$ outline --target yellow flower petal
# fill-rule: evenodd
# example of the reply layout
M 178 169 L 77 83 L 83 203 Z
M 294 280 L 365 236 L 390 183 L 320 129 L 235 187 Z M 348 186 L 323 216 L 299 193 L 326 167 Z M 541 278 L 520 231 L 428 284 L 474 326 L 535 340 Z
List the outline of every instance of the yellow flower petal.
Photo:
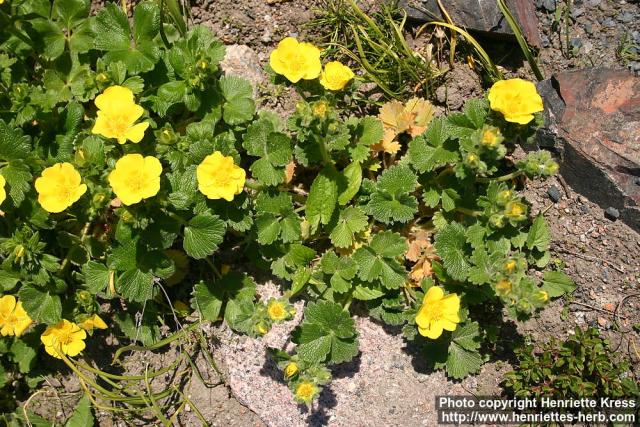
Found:
M 280 42 L 275 50 L 270 53 L 270 67 L 278 74 L 283 75 L 292 82 L 297 83 L 300 79 L 305 79 L 309 80 L 317 78 L 320 74 L 322 68 L 320 60 L 320 49 L 309 43 L 299 43 L 294 37 L 287 37 Z
M 5 185 L 6 187 L 6 182 L 5 178 L 1 175 L 0 176 L 0 204 L 2 204 L 6 198 L 6 192 Z
M 85 347 L 86 332 L 76 324 L 64 319 L 55 325 L 49 326 L 41 336 L 41 340 L 45 346 L 45 351 L 52 356 L 57 358 L 61 358 L 60 353 L 70 356 L 75 356 L 81 352 Z
M 321 75 L 319 80 L 322 86 L 329 90 L 336 91 L 343 89 L 355 76 L 352 70 L 348 67 L 337 61 L 326 63 L 324 70 Z
M 525 80 L 517 79 L 502 80 L 495 83 L 489 91 L 488 98 L 492 110 L 502 113 L 506 121 L 516 123 L 523 125 L 527 124 L 534 119 L 533 113 L 543 111 L 543 103 L 542 99 L 533 83 Z
M 38 193 L 38 200 L 42 207 L 49 212 L 53 213 L 57 213 L 61 212 L 76 202 L 85 193 L 87 189 L 86 185 L 81 184 L 81 177 L 77 170 L 68 162 L 56 164 L 43 170 L 41 176 L 35 180 L 35 188 Z
M 145 131 L 149 125 L 147 121 L 136 125 L 135 123 L 144 113 L 144 109 L 139 105 L 135 104 L 134 96 L 130 89 L 119 86 L 113 86 L 108 88 L 100 95 L 96 98 L 95 103 L 98 109 L 96 120 L 91 133 L 101 135 L 107 138 L 112 138 L 117 140 L 119 144 L 124 144 L 128 140 L 137 143 L 143 139 Z
M 221 152 L 217 151 L 206 157 L 196 169 L 196 174 L 199 191 L 210 199 L 224 199 L 231 202 L 235 196 L 243 191 L 246 175 L 246 171 L 235 164 L 232 157 L 225 157 Z
M 143 199 L 149 198 L 154 196 L 160 191 L 160 177 L 162 170 L 162 166 L 159 160 L 152 156 L 143 157 L 141 154 L 128 154 L 119 159 L 116 163 L 115 168 L 108 176 L 108 181 L 117 197 L 126 205 L 131 205 L 139 202 Z

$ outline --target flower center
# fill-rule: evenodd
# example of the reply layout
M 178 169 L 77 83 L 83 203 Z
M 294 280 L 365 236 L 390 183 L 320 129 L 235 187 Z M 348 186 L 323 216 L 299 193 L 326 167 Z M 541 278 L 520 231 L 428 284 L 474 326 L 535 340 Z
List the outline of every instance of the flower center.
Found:
M 279 304 L 274 304 L 268 309 L 269 315 L 272 319 L 278 319 L 284 317 L 284 311 L 283 307 Z
M 72 335 L 70 332 L 66 331 L 59 331 L 57 334 L 57 341 L 62 345 L 66 345 L 70 344 L 73 340 Z
M 314 391 L 312 384 L 308 383 L 304 383 L 299 385 L 296 391 L 296 394 L 301 398 L 305 400 L 309 400 L 312 396 Z
M 113 134 L 118 135 L 124 135 L 128 129 L 130 125 L 128 118 L 124 115 L 115 115 L 110 117 L 109 116 L 110 121 L 109 125 Z

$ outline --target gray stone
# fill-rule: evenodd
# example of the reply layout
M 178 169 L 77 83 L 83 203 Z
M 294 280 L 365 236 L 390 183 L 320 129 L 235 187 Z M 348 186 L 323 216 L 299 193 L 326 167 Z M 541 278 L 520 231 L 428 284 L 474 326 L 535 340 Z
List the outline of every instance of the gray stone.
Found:
M 220 66 L 223 72 L 228 75 L 236 75 L 245 78 L 252 84 L 254 96 L 258 96 L 258 87 L 266 82 L 266 75 L 260 64 L 257 53 L 247 45 L 231 45 L 226 47 L 226 52 L 223 61 L 221 61 Z
M 630 23 L 634 21 L 635 19 L 634 14 L 633 14 L 629 12 L 624 12 L 617 17 L 618 20 L 624 23 Z
M 606 218 L 616 221 L 620 216 L 620 214 L 619 210 L 613 207 L 608 207 L 604 212 Z
M 555 12 L 556 8 L 556 0 L 543 0 L 539 3 L 542 7 L 544 9 L 548 12 Z
M 582 8 L 576 8 L 571 11 L 571 15 L 573 19 L 577 19 L 579 17 L 584 13 L 584 9 Z
M 603 21 L 602 25 L 609 28 L 613 28 L 617 26 L 617 23 L 611 18 L 607 18 Z
M 561 200 L 561 194 L 559 190 L 556 186 L 552 186 L 547 190 L 547 194 L 551 200 L 555 203 L 556 203 Z

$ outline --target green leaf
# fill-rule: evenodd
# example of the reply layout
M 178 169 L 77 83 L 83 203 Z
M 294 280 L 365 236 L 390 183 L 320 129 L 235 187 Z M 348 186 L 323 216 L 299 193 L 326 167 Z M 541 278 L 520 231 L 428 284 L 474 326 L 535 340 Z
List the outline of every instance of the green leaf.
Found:
M 0 160 L 6 161 L 19 160 L 23 160 L 30 157 L 31 149 L 30 137 L 22 134 L 21 130 L 12 128 L 1 119 L 0 120 Z
M 452 341 L 449 347 L 449 354 L 446 363 L 446 371 L 449 376 L 455 379 L 462 379 L 471 374 L 477 373 L 481 368 L 484 362 L 482 357 L 478 351 L 470 351 L 465 349 L 454 341 Z
M 573 280 L 563 272 L 555 271 L 548 271 L 544 273 L 543 278 L 542 289 L 546 291 L 552 298 L 561 296 L 572 292 L 578 287 Z
M 400 288 L 404 283 L 406 279 L 406 271 L 402 265 L 395 259 L 405 253 L 407 249 L 407 244 L 405 239 L 398 234 L 386 231 L 378 234 L 374 236 L 369 246 L 358 248 L 352 257 L 358 265 L 358 277 L 367 282 L 372 282 L 379 279 L 384 286 L 389 289 Z
M 304 320 L 294 333 L 293 340 L 297 345 L 297 354 L 303 360 L 310 363 L 325 363 L 334 364 L 349 361 L 358 353 L 357 335 L 354 323 L 348 312 L 344 311 L 341 305 L 326 301 L 314 302 L 305 307 Z
M 82 271 L 87 290 L 93 294 L 96 294 L 105 290 L 109 284 L 110 272 L 106 265 L 94 261 L 90 261 L 82 267 Z
M 137 269 L 133 269 L 125 272 L 116 280 L 116 288 L 123 297 L 131 301 L 144 302 L 154 297 L 154 277 L 152 273 L 142 271 Z
M 0 270 L 0 288 L 2 288 L 2 291 L 5 292 L 11 291 L 17 284 L 20 280 L 20 276 L 19 273 L 5 270 Z
M 195 216 L 191 219 L 184 230 L 184 240 L 183 245 L 186 253 L 190 256 L 196 259 L 201 259 L 213 254 L 223 240 L 226 227 L 224 223 L 218 216 L 206 213 Z
M 220 87 L 226 102 L 223 106 L 223 118 L 226 123 L 232 125 L 240 124 L 248 121 L 252 119 L 255 113 L 255 104 L 252 98 L 252 88 L 250 83 L 246 80 L 240 77 L 234 76 L 224 76 L 220 78 Z
M 540 213 L 534 220 L 529 230 L 526 243 L 528 250 L 536 249 L 542 252 L 549 250 L 551 239 L 550 233 L 545 219 Z
M 37 356 L 36 348 L 40 343 L 38 337 L 34 347 L 33 343 L 29 343 L 26 341 L 35 341 L 32 339 L 28 339 L 33 337 L 33 334 L 29 334 L 19 339 L 17 339 L 12 343 L 10 351 L 14 363 L 18 364 L 18 368 L 21 373 L 29 373 L 34 367 Z
M 88 396 L 84 395 L 78 402 L 72 415 L 66 422 L 65 427 L 86 427 L 93 426 L 95 422 L 94 417 L 92 411 L 92 406 Z
M 233 299 L 239 300 L 244 299 L 252 300 L 257 286 L 251 277 L 241 273 L 233 271 L 228 273 L 214 283 L 206 283 L 201 281 L 194 286 L 193 292 L 192 307 L 200 312 L 200 313 L 205 320 L 216 322 L 218 320 L 224 302 Z
M 341 191 L 338 197 L 338 201 L 341 206 L 346 205 L 358 192 L 360 188 L 362 180 L 362 168 L 359 163 L 353 162 L 346 167 L 343 171 L 343 174 L 346 179 L 347 184 L 343 191 Z
M 367 286 L 360 284 L 356 286 L 352 295 L 355 299 L 367 301 L 376 299 L 382 297 L 387 293 L 385 291 L 371 286 Z
M 366 212 L 370 214 L 377 220 L 389 224 L 395 222 L 399 222 L 403 223 L 412 220 L 418 209 L 418 205 L 417 200 L 414 196 L 409 194 L 414 191 L 417 185 L 417 177 L 406 165 L 395 165 L 383 172 L 376 185 L 376 191 L 372 194 L 369 202 L 366 206 Z
M 49 290 L 46 290 L 31 284 L 27 284 L 22 286 L 18 293 L 19 298 L 22 302 L 24 308 L 29 315 L 35 322 L 39 322 L 47 324 L 55 324 L 61 320 L 62 312 L 62 306 L 60 297 Z
M 94 48 L 108 52 L 102 58 L 108 63 L 123 62 L 129 72 L 135 74 L 152 70 L 160 57 L 160 49 L 153 39 L 159 35 L 160 25 L 160 10 L 155 2 L 144 2 L 135 7 L 133 34 L 127 17 L 120 7 L 113 3 L 108 3 L 95 17 L 93 31 L 100 36 L 94 38 Z
M 268 118 L 262 117 L 251 125 L 248 128 L 243 138 L 243 146 L 249 155 L 259 157 L 261 157 L 250 166 L 251 173 L 261 182 L 267 185 L 275 186 L 282 182 L 285 176 L 284 169 L 291 159 L 293 151 L 290 138 L 284 134 L 274 131 L 273 123 Z
M 354 241 L 354 235 L 366 229 L 368 225 L 368 217 L 359 208 L 351 206 L 341 211 L 337 224 L 330 233 L 331 242 L 337 247 L 345 248 L 351 246 Z
M 450 130 L 444 118 L 436 118 L 430 123 L 429 127 L 425 133 L 415 138 L 410 142 L 408 152 L 410 163 L 421 173 L 431 171 L 439 167 L 450 163 L 454 163 L 459 160 L 459 156 L 456 144 L 449 142 Z
M 338 200 L 338 178 L 334 166 L 326 166 L 317 176 L 312 183 L 306 203 L 305 211 L 306 217 L 310 224 L 312 231 L 316 230 L 320 223 L 325 225 L 329 223 L 336 208 Z
M 378 143 L 383 139 L 384 130 L 382 121 L 376 117 L 366 116 L 361 119 L 356 134 L 358 144 L 362 144 L 368 146 Z
M 435 246 L 438 254 L 441 258 L 446 269 L 453 279 L 462 281 L 467 278 L 470 265 L 467 258 L 465 248 L 466 242 L 465 229 L 460 223 L 451 223 L 443 227 L 436 235 L 435 242 Z
M 213 322 L 217 321 L 221 310 L 223 301 L 218 298 L 215 294 L 215 287 L 210 287 L 202 281 L 201 281 L 195 285 L 193 291 L 193 296 L 196 302 L 196 306 L 204 320 L 213 321 Z

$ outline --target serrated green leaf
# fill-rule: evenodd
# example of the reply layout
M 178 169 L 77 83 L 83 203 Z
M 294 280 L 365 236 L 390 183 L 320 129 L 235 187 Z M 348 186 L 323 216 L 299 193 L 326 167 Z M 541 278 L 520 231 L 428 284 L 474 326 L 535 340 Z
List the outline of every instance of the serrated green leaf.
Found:
M 17 284 L 20 280 L 20 276 L 19 273 L 10 271 L 0 270 L 0 287 L 4 293 L 12 290 Z
M 449 347 L 446 365 L 447 375 L 455 379 L 462 379 L 471 374 L 478 372 L 481 368 L 484 362 L 482 357 L 479 352 L 467 350 L 454 341 L 452 341 Z
M 543 278 L 542 289 L 546 291 L 550 297 L 554 298 L 573 292 L 577 287 L 574 281 L 564 273 L 559 271 L 548 271 L 544 273 Z
M 344 311 L 341 305 L 326 301 L 322 301 L 315 303 L 310 303 L 305 309 L 304 321 L 294 332 L 294 341 L 297 345 L 298 356 L 303 360 L 310 363 L 326 363 L 333 364 L 348 361 L 358 353 L 358 347 L 354 323 L 348 312 Z
M 136 269 L 126 271 L 116 279 L 116 290 L 125 298 L 131 301 L 144 302 L 154 297 L 154 278 L 152 273 L 143 271 Z
M 204 320 L 213 321 L 213 322 L 217 321 L 220 314 L 223 302 L 216 294 L 213 286 L 209 286 L 202 281 L 201 281 L 195 285 L 193 291 L 193 296 L 195 300 L 195 304 L 201 315 Z
M 96 294 L 105 290 L 109 283 L 110 273 L 108 267 L 101 263 L 93 261 L 90 261 L 82 267 L 82 272 L 87 290 L 93 294 Z
M 387 293 L 379 288 L 374 287 L 370 285 L 364 285 L 360 284 L 355 287 L 352 295 L 355 299 L 367 301 L 376 299 L 383 296 Z
M 23 160 L 29 157 L 31 150 L 30 138 L 22 133 L 19 129 L 15 129 L 11 127 L 0 118 L 0 160 L 6 161 L 19 160 Z
M 183 247 L 188 255 L 196 259 L 202 259 L 214 253 L 222 242 L 224 237 L 226 227 L 224 223 L 218 216 L 205 213 L 196 216 L 191 219 L 185 227 Z
M 545 219 L 542 215 L 538 215 L 534 220 L 529 230 L 526 243 L 528 250 L 536 249 L 543 253 L 548 250 L 550 245 L 551 239 L 550 233 Z
M 324 226 L 329 223 L 336 208 L 338 199 L 338 180 L 337 173 L 332 166 L 326 166 L 316 177 L 313 182 L 306 202 L 305 213 L 307 219 L 311 225 L 311 229 L 315 231 L 321 222 Z
M 92 411 L 92 406 L 90 401 L 87 395 L 84 395 L 78 402 L 73 413 L 70 418 L 66 421 L 65 427 L 88 427 L 93 426 L 95 422 L 94 417 Z
M 35 364 L 37 356 L 37 352 L 33 345 L 30 345 L 26 342 L 27 336 L 17 339 L 11 344 L 10 352 L 13 362 L 17 364 L 18 368 L 21 373 L 27 373 L 31 371 Z M 31 338 L 34 335 L 30 334 Z
M 368 225 L 368 218 L 358 207 L 348 207 L 340 212 L 338 222 L 330 234 L 330 239 L 335 246 L 345 248 L 351 246 L 354 240 L 354 234 L 366 229 Z
M 360 188 L 362 180 L 362 168 L 359 163 L 353 162 L 346 167 L 343 171 L 343 174 L 346 179 L 347 184 L 343 191 L 339 194 L 338 199 L 339 204 L 342 206 L 346 205 L 358 192 Z
M 61 320 L 62 312 L 62 304 L 59 296 L 48 290 L 29 284 L 22 286 L 18 293 L 19 298 L 22 302 L 25 310 L 34 321 L 49 324 L 54 324 Z
M 226 102 L 223 106 L 223 117 L 226 123 L 233 125 L 240 124 L 250 120 L 255 113 L 255 104 L 252 98 L 252 88 L 250 83 L 246 80 L 240 77 L 234 76 L 223 76 L 220 80 L 220 88 Z
M 438 254 L 441 258 L 446 269 L 450 276 L 456 280 L 466 280 L 470 266 L 466 253 L 465 247 L 466 243 L 466 239 L 464 227 L 458 223 L 451 223 L 439 230 L 435 238 L 435 246 Z

